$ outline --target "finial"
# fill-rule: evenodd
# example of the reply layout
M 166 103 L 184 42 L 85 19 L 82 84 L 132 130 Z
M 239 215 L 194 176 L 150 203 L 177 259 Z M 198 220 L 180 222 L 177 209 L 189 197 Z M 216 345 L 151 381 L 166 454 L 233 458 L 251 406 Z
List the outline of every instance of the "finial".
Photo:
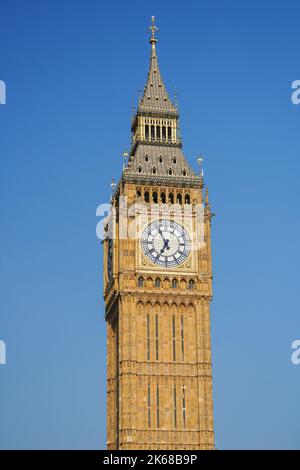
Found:
M 138 92 L 138 103 L 139 105 L 143 97 L 143 92 L 142 87 L 139 87 Z
M 112 193 L 111 191 L 110 201 L 113 205 L 113 196 L 115 191 L 116 185 L 115 180 L 113 177 L 110 184 L 111 189 Z
M 202 155 L 200 153 L 197 159 L 197 162 L 199 166 L 200 170 L 200 174 L 203 178 L 203 168 L 201 167 L 204 159 Z
M 123 170 L 125 170 L 127 161 L 128 154 L 129 155 L 126 149 L 123 151 L 124 164 L 123 162 Z
M 153 46 L 157 42 L 157 38 L 155 37 L 155 33 L 158 32 L 158 29 L 155 24 L 155 16 L 152 16 L 151 19 L 151 27 L 150 25 L 149 29 L 151 32 L 150 44 L 151 43 Z
M 110 185 L 110 186 L 112 190 L 112 192 L 113 192 L 116 186 L 115 180 L 113 177 Z
M 174 99 L 174 103 L 177 110 L 179 106 L 178 101 L 178 94 L 177 89 L 175 86 L 173 94 Z

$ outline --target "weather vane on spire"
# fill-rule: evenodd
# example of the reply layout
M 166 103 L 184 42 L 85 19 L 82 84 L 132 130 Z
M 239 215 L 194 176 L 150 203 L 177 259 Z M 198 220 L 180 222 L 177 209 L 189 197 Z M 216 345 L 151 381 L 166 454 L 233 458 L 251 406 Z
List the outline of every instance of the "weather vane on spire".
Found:
M 158 32 L 159 31 L 155 24 L 155 16 L 152 16 L 151 19 L 151 27 L 150 25 L 149 29 L 151 32 L 150 44 L 151 43 L 155 43 L 157 42 L 157 38 L 155 36 L 156 32 Z

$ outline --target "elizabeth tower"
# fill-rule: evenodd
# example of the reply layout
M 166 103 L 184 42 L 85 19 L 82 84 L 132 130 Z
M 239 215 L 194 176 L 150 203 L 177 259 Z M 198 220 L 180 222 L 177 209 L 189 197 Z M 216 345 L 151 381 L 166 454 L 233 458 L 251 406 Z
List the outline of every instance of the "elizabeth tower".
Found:
M 131 148 L 120 179 L 112 194 L 112 211 L 105 227 L 106 235 L 104 242 L 104 293 L 107 330 L 107 449 L 214 449 L 210 321 L 210 304 L 212 296 L 211 236 L 210 231 L 212 213 L 210 209 L 207 188 L 204 193 L 203 174 L 196 174 L 189 165 L 183 153 L 179 127 L 179 113 L 176 105 L 170 100 L 159 70 L 156 47 L 156 27 L 152 16 L 150 63 L 148 79 L 131 122 Z

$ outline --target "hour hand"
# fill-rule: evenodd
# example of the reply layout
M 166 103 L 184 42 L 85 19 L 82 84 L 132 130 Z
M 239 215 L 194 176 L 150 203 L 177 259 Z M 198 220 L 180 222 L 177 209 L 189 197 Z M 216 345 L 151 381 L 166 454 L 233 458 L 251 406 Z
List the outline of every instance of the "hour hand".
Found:
M 168 243 L 169 245 L 169 241 L 168 239 L 164 239 L 164 245 L 162 249 L 161 250 L 161 255 L 166 248 L 168 250 L 169 248 Z

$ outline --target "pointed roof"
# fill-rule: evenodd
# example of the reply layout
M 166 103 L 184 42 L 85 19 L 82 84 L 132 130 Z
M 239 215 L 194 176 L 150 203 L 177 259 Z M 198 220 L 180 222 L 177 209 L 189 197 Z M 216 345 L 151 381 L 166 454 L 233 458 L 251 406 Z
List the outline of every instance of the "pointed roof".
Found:
M 144 93 L 139 103 L 138 111 L 143 111 L 178 114 L 176 107 L 172 102 L 169 97 L 160 72 L 157 58 L 156 45 L 157 39 L 155 36 L 156 31 L 158 30 L 155 25 L 155 17 L 152 15 L 152 25 L 150 26 L 151 34 L 150 42 L 151 46 L 150 64 L 147 81 L 144 89 Z
M 184 155 L 181 146 L 181 140 L 177 133 L 176 140 L 144 138 L 142 135 L 132 141 L 131 151 L 128 162 L 123 171 L 123 181 L 132 182 L 142 184 L 154 184 L 170 186 L 187 187 L 198 187 L 202 185 L 202 176 L 197 175 L 189 164 Z M 169 98 L 159 70 L 156 52 L 156 44 L 157 40 L 155 36 L 157 29 L 154 22 L 154 17 L 152 17 L 151 36 L 150 40 L 151 48 L 150 64 L 147 81 L 143 96 L 139 102 L 137 112 L 133 118 L 132 132 L 134 133 L 138 122 L 137 118 L 139 114 L 154 114 L 159 117 L 170 117 L 178 127 L 179 115 L 176 107 Z
M 180 147 L 174 146 L 163 146 L 147 144 L 142 144 L 138 146 L 134 156 L 130 160 L 127 168 L 125 172 L 142 177 L 146 175 L 150 175 L 155 179 L 162 177 L 169 179 L 173 177 L 180 177 L 184 179 L 190 177 L 196 176 L 195 173 L 188 163 L 184 156 Z

